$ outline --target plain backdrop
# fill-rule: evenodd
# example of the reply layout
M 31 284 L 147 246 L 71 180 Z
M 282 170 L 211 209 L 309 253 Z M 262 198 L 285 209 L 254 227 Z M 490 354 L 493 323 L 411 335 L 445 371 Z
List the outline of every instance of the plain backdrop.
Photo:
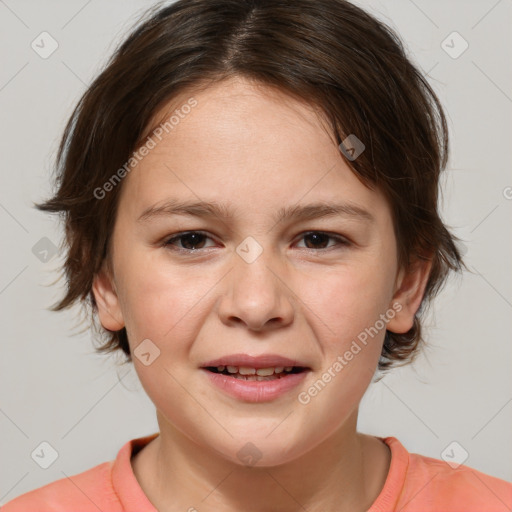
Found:
M 0 52 L 1 164 L 0 221 L 2 229 L 2 262 L 0 268 L 0 299 L 2 333 L 0 427 L 0 504 L 39 486 L 114 458 L 125 441 L 158 431 L 153 405 L 146 397 L 131 366 L 118 366 L 116 358 L 95 355 L 89 331 L 76 335 L 77 309 L 54 314 L 46 309 L 63 295 L 63 281 L 56 282 L 62 254 L 51 255 L 51 247 L 59 245 L 63 235 L 58 219 L 37 211 L 30 205 L 51 195 L 50 174 L 59 138 L 74 105 L 129 28 L 152 2 L 143 0 L 69 1 L 1 0 L 0 5 Z M 511 222 L 512 61 L 511 0 L 473 0 L 367 0 L 355 2 L 399 31 L 411 57 L 425 73 L 447 111 L 451 138 L 451 158 L 445 175 L 442 211 L 446 222 L 465 242 L 466 262 L 473 271 L 449 282 L 428 317 L 427 348 L 414 365 L 396 370 L 368 389 L 360 407 L 359 431 L 398 438 L 409 451 L 437 458 L 455 441 L 457 454 L 467 451 L 466 465 L 512 482 L 512 341 Z M 30 455 L 47 441 L 59 456 L 47 470 L 40 467 Z M 30 45 L 44 31 L 59 44 L 56 52 L 44 59 Z M 41 260 L 41 248 L 49 251 L 46 262 Z

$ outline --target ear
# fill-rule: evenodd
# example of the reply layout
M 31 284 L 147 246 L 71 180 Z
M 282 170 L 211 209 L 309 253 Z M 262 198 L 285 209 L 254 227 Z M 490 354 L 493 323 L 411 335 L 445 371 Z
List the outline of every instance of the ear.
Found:
M 115 285 L 114 280 L 107 268 L 105 261 L 100 271 L 94 276 L 92 288 L 98 309 L 98 313 L 102 326 L 106 329 L 112 331 L 117 331 L 123 328 L 125 325 Z
M 423 297 L 430 273 L 432 265 L 432 259 L 424 260 L 418 260 L 408 269 L 402 268 L 398 273 L 395 286 L 395 291 L 392 299 L 390 305 L 396 312 L 395 316 L 388 322 L 386 329 L 395 333 L 407 333 L 413 326 L 415 316 L 420 306 Z

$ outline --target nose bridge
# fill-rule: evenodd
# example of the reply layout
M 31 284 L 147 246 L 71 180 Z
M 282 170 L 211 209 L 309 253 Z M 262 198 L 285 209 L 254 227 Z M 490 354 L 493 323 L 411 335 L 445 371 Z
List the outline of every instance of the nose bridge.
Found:
M 276 294 L 277 280 L 275 272 L 272 267 L 277 267 L 276 260 L 273 256 L 273 252 L 271 248 L 267 247 L 265 249 L 257 242 L 252 239 L 241 243 L 237 248 L 234 257 L 236 284 L 240 285 L 237 290 L 239 294 L 250 290 L 268 295 L 267 299 Z
M 275 257 L 275 251 L 268 247 L 263 247 L 254 237 L 248 237 L 238 245 L 233 256 L 233 269 L 230 273 L 229 288 L 221 299 L 219 311 L 221 318 L 225 323 L 242 322 L 252 329 L 262 329 L 267 325 L 275 325 L 277 321 L 282 325 L 290 322 L 293 316 L 293 309 L 288 290 L 283 284 L 279 276 L 280 260 Z

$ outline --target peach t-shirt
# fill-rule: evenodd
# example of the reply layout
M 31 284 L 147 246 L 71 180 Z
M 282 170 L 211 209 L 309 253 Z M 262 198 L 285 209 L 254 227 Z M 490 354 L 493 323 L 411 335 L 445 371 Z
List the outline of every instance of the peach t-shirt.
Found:
M 408 452 L 402 444 L 394 437 L 378 438 L 387 444 L 391 451 L 391 464 L 384 487 L 368 512 L 389 512 L 393 511 L 408 512 L 503 512 L 512 510 L 512 484 L 462 465 L 454 469 L 444 461 Z M 158 433 L 129 441 L 121 448 L 115 460 L 103 463 L 79 474 L 56 481 L 17 497 L 2 507 L 0 512 L 71 512 L 157 512 L 137 482 L 130 463 L 131 456 L 157 436 Z

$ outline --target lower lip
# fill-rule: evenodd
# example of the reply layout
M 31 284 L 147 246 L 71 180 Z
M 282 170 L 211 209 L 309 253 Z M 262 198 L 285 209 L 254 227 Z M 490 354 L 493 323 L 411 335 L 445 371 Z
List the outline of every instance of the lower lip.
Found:
M 263 402 L 270 401 L 288 392 L 300 384 L 305 379 L 308 369 L 299 373 L 289 374 L 287 376 L 276 379 L 265 381 L 250 381 L 236 378 L 202 369 L 213 384 L 228 394 L 238 399 L 244 400 L 248 402 Z

